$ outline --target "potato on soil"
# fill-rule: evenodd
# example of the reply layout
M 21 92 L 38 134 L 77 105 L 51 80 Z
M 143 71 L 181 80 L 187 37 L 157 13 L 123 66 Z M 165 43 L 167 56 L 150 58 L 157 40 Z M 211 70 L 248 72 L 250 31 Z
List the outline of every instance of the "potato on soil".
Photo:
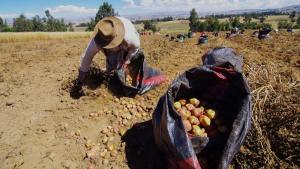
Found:
M 177 110 L 181 108 L 181 106 L 180 102 L 175 102 L 174 104 L 174 108 Z
M 188 132 L 192 130 L 192 126 L 189 120 L 183 120 L 183 123 L 186 131 Z
M 200 101 L 199 100 L 195 98 L 191 98 L 190 100 L 189 98 L 189 103 L 193 104 L 196 108 L 197 107 L 200 105 Z
M 184 99 L 180 99 L 179 101 L 182 106 L 184 106 L 186 104 L 186 100 Z
M 193 113 L 191 114 L 197 117 L 201 117 L 199 116 L 203 115 L 204 111 L 204 108 L 202 107 L 198 108 L 196 108 L 191 111 Z
M 206 110 L 206 111 L 205 115 L 211 119 L 214 119 L 216 115 L 215 111 L 211 109 L 210 109 Z
M 203 114 L 200 118 L 200 124 L 206 127 L 210 126 L 211 122 L 210 118 L 204 115 Z
M 192 125 L 199 125 L 200 123 L 198 118 L 194 116 L 190 116 L 188 119 Z
M 195 107 L 195 106 L 191 104 L 186 104 L 185 107 L 190 111 L 196 108 Z

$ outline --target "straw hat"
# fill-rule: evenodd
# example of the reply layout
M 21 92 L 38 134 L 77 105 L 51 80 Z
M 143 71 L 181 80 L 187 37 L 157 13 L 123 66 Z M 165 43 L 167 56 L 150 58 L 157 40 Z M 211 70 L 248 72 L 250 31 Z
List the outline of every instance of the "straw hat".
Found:
M 94 32 L 92 37 L 94 38 L 95 42 L 103 48 L 109 49 L 114 48 L 120 45 L 122 42 L 124 38 L 125 33 L 125 29 L 123 24 L 121 20 L 116 17 L 106 17 L 99 21 L 95 27 Z

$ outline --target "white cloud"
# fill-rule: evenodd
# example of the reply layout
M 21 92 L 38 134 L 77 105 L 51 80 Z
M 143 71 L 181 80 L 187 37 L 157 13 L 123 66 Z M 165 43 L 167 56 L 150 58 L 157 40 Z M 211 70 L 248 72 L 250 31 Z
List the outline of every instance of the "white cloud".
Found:
M 122 0 L 125 4 L 126 7 L 134 7 L 135 5 L 135 4 L 134 0 Z
M 268 8 L 277 8 L 285 6 L 299 4 L 299 0 L 123 0 L 125 3 L 125 8 L 129 10 L 132 9 L 131 13 L 150 12 L 158 11 L 162 12 L 167 11 L 165 12 L 172 11 L 184 11 L 189 10 L 192 8 L 196 8 L 198 12 L 226 11 L 230 10 L 245 9 Z
M 97 9 L 95 8 L 87 8 L 82 6 L 68 5 L 62 5 L 52 8 L 46 8 L 51 12 L 49 13 L 56 14 L 72 14 L 70 13 L 79 14 L 93 14 L 97 12 Z
M 5 13 L 1 14 L 0 12 L 0 16 L 3 18 L 15 18 L 19 16 L 21 15 L 19 14 L 23 14 L 27 17 L 29 17 L 29 18 L 34 16 L 38 14 L 37 13 L 33 13 L 27 12 L 29 13 Z

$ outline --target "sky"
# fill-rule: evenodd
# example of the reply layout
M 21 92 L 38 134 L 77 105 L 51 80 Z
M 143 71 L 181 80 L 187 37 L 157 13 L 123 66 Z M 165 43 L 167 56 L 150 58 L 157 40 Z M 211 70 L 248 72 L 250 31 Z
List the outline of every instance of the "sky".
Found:
M 114 6 L 116 11 L 121 15 L 141 14 L 144 13 L 161 12 L 188 11 L 193 8 L 196 8 L 198 12 L 203 12 L 224 11 L 240 9 L 253 9 L 276 8 L 292 5 L 300 5 L 300 0 L 105 0 Z M 10 18 L 15 17 L 22 13 L 27 17 L 31 17 L 37 14 L 43 16 L 46 9 L 49 9 L 51 14 L 56 17 L 94 16 L 99 6 L 104 0 L 0 0 L 0 16 L 4 18 Z

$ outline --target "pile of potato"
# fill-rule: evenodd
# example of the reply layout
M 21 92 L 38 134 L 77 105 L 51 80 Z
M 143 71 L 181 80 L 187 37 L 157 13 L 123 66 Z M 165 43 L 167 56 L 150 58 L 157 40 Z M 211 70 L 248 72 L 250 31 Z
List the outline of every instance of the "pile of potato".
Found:
M 215 119 L 216 115 L 215 111 L 211 109 L 205 109 L 202 105 L 201 107 L 200 102 L 197 98 L 192 98 L 188 100 L 188 101 L 184 99 L 180 99 L 179 101 L 174 102 L 174 107 L 183 119 L 183 123 L 187 132 L 192 135 L 197 136 L 203 137 L 207 137 L 207 133 L 206 130 L 211 124 L 211 120 Z

